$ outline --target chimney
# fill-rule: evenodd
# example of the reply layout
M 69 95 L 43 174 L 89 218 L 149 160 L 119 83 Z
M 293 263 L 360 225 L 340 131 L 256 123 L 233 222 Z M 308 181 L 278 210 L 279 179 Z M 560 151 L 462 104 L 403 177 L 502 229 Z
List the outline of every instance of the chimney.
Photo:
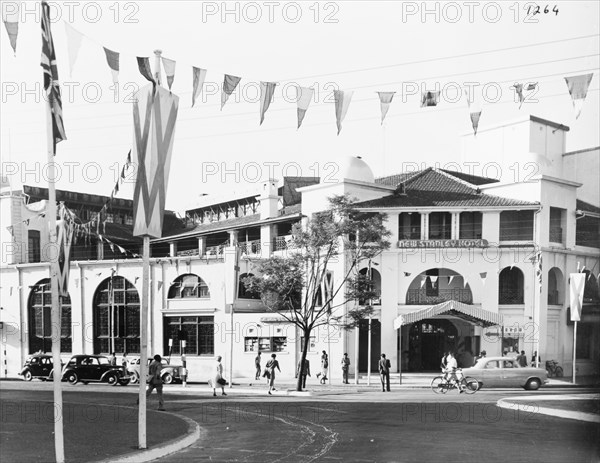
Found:
M 279 203 L 279 198 L 277 190 L 277 180 L 271 179 L 263 184 L 263 188 L 260 198 L 259 196 L 261 220 L 278 217 L 279 213 L 278 207 Z

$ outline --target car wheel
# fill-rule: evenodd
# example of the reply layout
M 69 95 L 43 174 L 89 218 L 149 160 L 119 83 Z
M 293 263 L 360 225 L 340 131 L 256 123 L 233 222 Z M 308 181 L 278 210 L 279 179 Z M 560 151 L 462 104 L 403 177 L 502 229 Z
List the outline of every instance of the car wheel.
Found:
M 79 380 L 77 375 L 75 372 L 71 372 L 67 374 L 66 379 L 69 384 L 73 385 L 77 384 Z
M 119 384 L 122 386 L 126 386 L 130 383 L 130 379 L 128 378 L 124 379 L 123 379 L 119 381 Z
M 139 374 L 136 372 L 130 372 L 130 383 L 133 384 L 137 384 L 139 380 Z
M 118 379 L 116 375 L 114 374 L 109 374 L 106 379 L 108 384 L 112 386 L 116 386 L 118 383 Z
M 171 373 L 167 373 L 162 376 L 163 382 L 165 384 L 171 384 L 173 381 L 173 377 Z
M 560 378 L 564 376 L 564 372 L 562 367 L 557 367 L 555 371 L 555 376 Z
M 541 382 L 539 379 L 535 378 L 531 379 L 527 382 L 526 387 L 527 390 L 537 390 L 541 386 Z
M 27 370 L 24 374 L 23 372 L 23 379 L 26 381 L 31 381 L 33 377 L 31 371 Z

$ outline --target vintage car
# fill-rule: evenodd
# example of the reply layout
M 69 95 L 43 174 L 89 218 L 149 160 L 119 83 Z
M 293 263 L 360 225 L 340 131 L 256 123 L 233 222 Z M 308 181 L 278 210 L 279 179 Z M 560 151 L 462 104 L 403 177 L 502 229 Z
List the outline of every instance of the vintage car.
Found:
M 34 354 L 27 359 L 20 373 L 25 381 L 30 381 L 34 378 L 44 381 L 53 379 L 53 358 L 51 354 Z
M 180 372 L 181 366 L 177 365 L 171 365 L 169 360 L 165 358 L 162 358 L 162 365 L 161 376 L 164 384 L 170 384 L 174 382 L 181 382 L 182 380 Z M 129 362 L 128 370 L 130 373 L 132 383 L 136 383 L 139 381 L 140 361 L 140 357 L 133 357 Z M 149 357 L 148 364 L 153 360 Z
M 125 386 L 129 383 L 131 379 L 129 375 L 124 372 L 121 366 L 111 365 L 110 361 L 107 357 L 99 355 L 74 355 L 63 368 L 62 379 L 73 385 L 79 382 L 86 384 L 90 382 L 104 382 L 114 386 L 118 384 Z
M 548 380 L 547 370 L 541 368 L 527 367 L 520 367 L 516 359 L 505 357 L 485 357 L 478 360 L 473 367 L 462 369 L 463 375 L 473 377 L 480 383 L 480 387 L 488 388 L 493 387 L 522 387 L 528 390 L 536 390 L 549 381 Z

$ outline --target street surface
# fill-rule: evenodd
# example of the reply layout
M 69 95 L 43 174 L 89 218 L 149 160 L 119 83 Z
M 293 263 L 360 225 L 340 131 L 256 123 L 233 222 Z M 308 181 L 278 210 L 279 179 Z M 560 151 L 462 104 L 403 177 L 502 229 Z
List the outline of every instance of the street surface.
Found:
M 166 413 L 155 412 L 156 396 L 150 398 L 148 421 L 149 445 L 156 439 L 169 440 L 186 429 L 171 413 L 189 417 L 202 427 L 202 438 L 190 447 L 160 460 L 171 462 L 203 461 L 286 462 L 332 461 L 369 462 L 463 461 L 468 462 L 599 462 L 600 425 L 536 414 L 536 402 L 532 400 L 530 410 L 502 409 L 496 406 L 497 399 L 513 397 L 590 393 L 590 390 L 557 389 L 528 392 L 521 390 L 482 390 L 471 396 L 452 391 L 445 395 L 437 395 L 428 389 L 399 389 L 390 393 L 333 391 L 310 397 L 256 395 L 227 389 L 228 396 L 212 397 L 212 390 L 202 386 L 174 394 L 165 386 Z M 87 407 L 87 421 L 95 419 L 90 414 L 91 406 L 99 413 L 111 413 L 109 429 L 92 426 L 75 429 L 67 424 L 65 430 L 67 461 L 89 461 L 103 457 L 90 453 L 81 460 L 68 459 L 74 439 L 84 442 L 99 442 L 106 447 L 129 436 L 122 454 L 132 451 L 138 442 L 135 402 L 137 387 L 111 387 L 104 385 L 78 385 L 64 388 L 64 407 Z M 53 461 L 52 420 L 31 411 L 19 414 L 6 403 L 27 403 L 52 400 L 52 384 L 35 382 L 3 382 L 0 397 L 2 404 L 1 460 L 5 462 L 20 461 Z M 45 433 L 49 435 L 41 446 L 48 458 L 28 458 L 27 443 Z M 18 439 L 19 422 L 37 418 L 35 433 L 25 439 Z

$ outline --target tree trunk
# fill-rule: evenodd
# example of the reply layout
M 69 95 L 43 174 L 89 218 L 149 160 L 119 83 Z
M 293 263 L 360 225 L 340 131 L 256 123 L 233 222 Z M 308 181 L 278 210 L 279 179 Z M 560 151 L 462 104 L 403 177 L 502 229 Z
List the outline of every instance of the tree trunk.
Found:
M 302 384 L 306 358 L 310 341 L 310 337 L 311 329 L 307 328 L 303 330 L 304 342 L 302 348 L 301 359 L 300 357 L 299 368 L 297 365 L 297 391 L 302 391 Z

